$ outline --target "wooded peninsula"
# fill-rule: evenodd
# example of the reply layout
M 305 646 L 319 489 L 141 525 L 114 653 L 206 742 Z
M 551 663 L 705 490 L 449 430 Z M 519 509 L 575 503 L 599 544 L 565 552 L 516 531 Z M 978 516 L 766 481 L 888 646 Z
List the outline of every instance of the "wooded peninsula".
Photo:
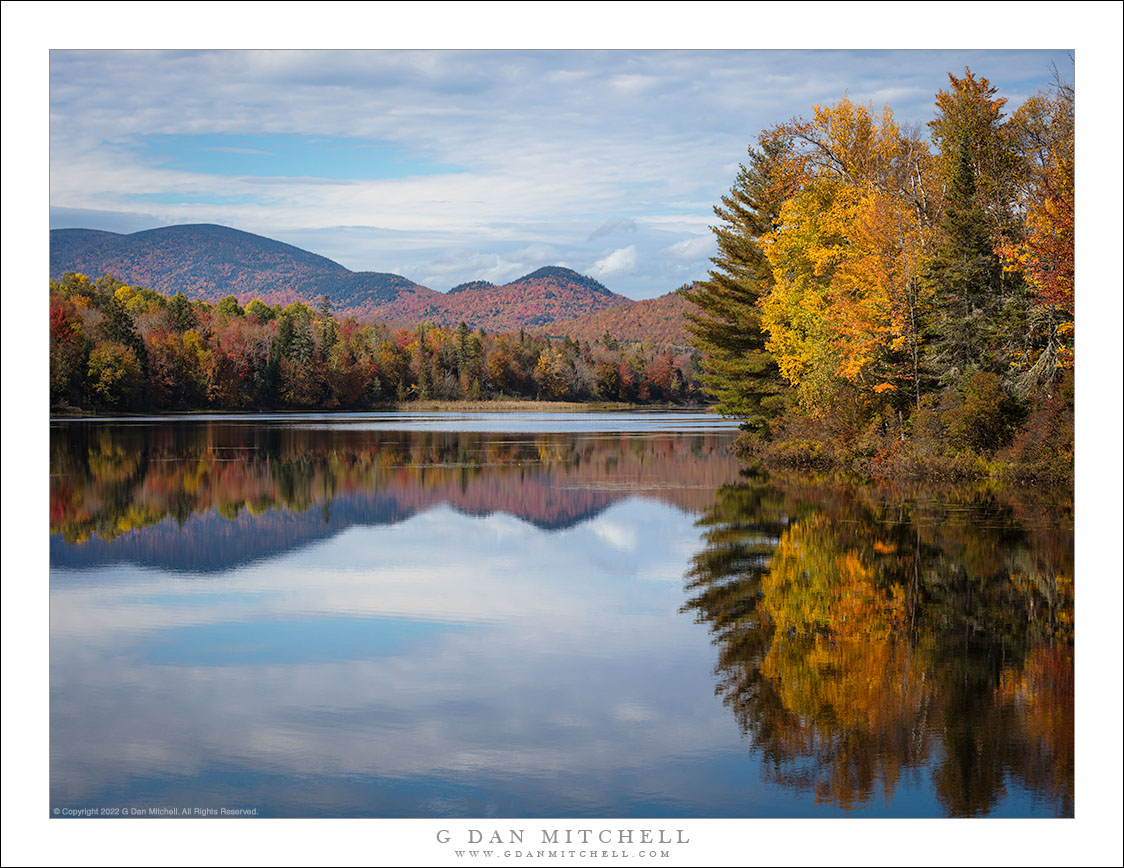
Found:
M 1008 118 L 996 87 L 967 69 L 938 94 L 928 137 L 898 127 L 888 106 L 878 114 L 847 99 L 763 131 L 728 195 L 716 209 L 719 252 L 709 278 L 690 296 L 700 312 L 690 316 L 695 346 L 703 352 L 703 382 L 720 412 L 746 419 L 740 450 L 774 464 L 844 469 L 868 476 L 1012 477 L 1018 481 L 1071 482 L 1073 469 L 1074 252 L 1074 90 L 1056 74 L 1054 87 L 1027 100 Z

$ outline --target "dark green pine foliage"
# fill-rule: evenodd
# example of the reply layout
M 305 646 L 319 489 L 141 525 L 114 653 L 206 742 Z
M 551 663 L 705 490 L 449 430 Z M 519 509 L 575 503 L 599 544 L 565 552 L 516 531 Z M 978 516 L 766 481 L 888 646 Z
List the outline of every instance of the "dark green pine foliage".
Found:
M 198 325 L 198 319 L 193 309 L 190 300 L 180 291 L 174 295 L 169 301 L 166 308 L 168 321 L 171 328 L 178 333 L 182 334 L 188 330 L 194 328 Z
M 787 526 L 784 516 L 791 506 L 776 487 L 767 485 L 761 476 L 752 475 L 747 485 L 723 486 L 716 494 L 715 502 L 697 521 L 705 546 L 693 557 L 685 579 L 686 600 L 679 612 L 694 615 L 696 622 L 707 626 L 718 652 L 716 688 L 744 731 L 751 735 L 770 765 L 784 758 L 784 727 L 778 725 L 786 714 L 774 680 L 762 675 L 762 665 L 774 642 L 774 627 L 761 610 L 762 582 L 778 543 Z
M 292 306 L 283 311 L 278 333 L 278 339 L 282 348 L 281 355 L 302 366 L 307 366 L 313 359 L 315 344 L 312 332 L 311 317 L 307 309 Z
M 966 136 L 961 141 L 956 171 L 949 182 L 946 209 L 942 223 L 943 237 L 927 272 L 934 290 L 935 314 L 929 341 L 928 375 L 942 385 L 957 382 L 976 369 L 996 370 L 1002 353 L 1004 308 L 1001 261 L 994 254 L 987 214 L 979 200 L 969 141 Z
M 107 340 L 122 344 L 133 349 L 144 375 L 148 375 L 148 358 L 147 349 L 143 340 L 126 308 L 116 296 L 112 286 L 97 298 L 103 318 L 101 324 L 101 331 Z
M 339 342 L 339 326 L 331 313 L 331 301 L 328 295 L 323 294 L 318 310 L 319 316 L 317 327 L 320 339 L 319 348 L 321 359 L 325 361 L 330 358 L 332 348 Z
M 713 228 L 719 248 L 709 280 L 697 284 L 687 297 L 699 310 L 685 314 L 695 347 L 703 353 L 700 380 L 708 394 L 716 399 L 718 413 L 743 418 L 746 429 L 762 434 L 767 433 L 769 420 L 781 412 L 784 384 L 772 355 L 766 351 L 758 300 L 773 287 L 772 273 L 758 239 L 775 228 L 784 195 L 776 178 L 778 162 L 791 145 L 785 140 L 765 140 L 761 151 L 749 148 L 749 166 L 741 165 L 734 185 L 714 211 L 722 223 Z
M 280 349 L 277 341 L 273 341 L 269 358 L 262 370 L 258 384 L 258 406 L 271 409 L 282 406 L 281 394 Z
M 458 325 L 455 332 L 456 338 L 455 367 L 455 371 L 458 376 L 469 369 L 472 358 L 469 342 L 470 330 L 466 323 L 462 320 Z

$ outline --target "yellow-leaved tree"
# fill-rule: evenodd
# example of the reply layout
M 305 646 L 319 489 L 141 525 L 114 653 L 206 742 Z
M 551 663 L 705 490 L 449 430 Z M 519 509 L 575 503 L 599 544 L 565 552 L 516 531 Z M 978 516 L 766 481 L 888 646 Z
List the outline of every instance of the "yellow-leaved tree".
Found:
M 813 415 L 849 390 L 861 401 L 905 403 L 918 398 L 918 354 L 926 299 L 918 273 L 930 235 L 932 158 L 916 137 L 901 133 L 887 107 L 877 119 L 869 109 L 845 99 L 834 107 L 816 107 L 812 121 L 796 120 L 778 129 L 795 143 L 790 169 L 801 177 L 800 190 L 781 207 L 780 227 L 762 240 L 776 283 L 761 303 L 763 326 L 770 336 L 767 345 L 784 377 L 794 386 L 801 409 Z

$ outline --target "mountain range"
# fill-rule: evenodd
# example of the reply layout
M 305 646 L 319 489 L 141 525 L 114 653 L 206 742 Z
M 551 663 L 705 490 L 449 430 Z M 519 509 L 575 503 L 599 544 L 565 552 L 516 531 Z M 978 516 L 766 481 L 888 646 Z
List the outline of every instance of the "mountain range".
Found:
M 691 285 L 686 286 L 658 297 L 611 307 L 572 319 L 552 323 L 542 330 L 553 336 L 566 336 L 579 341 L 593 341 L 607 334 L 618 341 L 639 343 L 647 340 L 658 346 L 684 348 L 690 343 L 686 329 L 684 314 L 696 310 L 687 298 Z
M 262 236 L 210 223 L 162 227 L 129 234 L 86 229 L 54 229 L 50 235 L 50 275 L 53 280 L 68 272 L 81 272 L 93 278 L 106 274 L 169 295 L 179 292 L 211 303 L 233 294 L 243 304 L 256 297 L 269 304 L 303 302 L 315 308 L 327 294 L 334 313 L 410 326 L 424 321 L 445 325 L 465 324 L 492 332 L 535 330 L 593 340 L 605 331 L 622 340 L 651 340 L 683 347 L 688 341 L 681 317 L 687 301 L 675 293 L 639 302 L 613 292 L 594 279 L 562 266 L 545 266 L 502 286 L 478 279 L 440 292 L 393 273 L 355 272 L 323 256 Z

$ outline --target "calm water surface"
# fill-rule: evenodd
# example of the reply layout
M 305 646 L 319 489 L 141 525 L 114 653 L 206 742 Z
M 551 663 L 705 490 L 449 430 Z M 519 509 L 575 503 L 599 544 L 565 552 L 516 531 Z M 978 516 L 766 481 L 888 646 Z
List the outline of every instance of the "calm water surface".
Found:
M 1071 507 L 978 492 L 927 493 L 843 486 L 809 478 L 748 476 L 728 452 L 734 426 L 706 414 L 449 414 L 427 413 L 58 422 L 51 428 L 51 808 L 257 808 L 259 816 L 483 817 L 1064 816 L 1073 815 L 1073 535 Z

